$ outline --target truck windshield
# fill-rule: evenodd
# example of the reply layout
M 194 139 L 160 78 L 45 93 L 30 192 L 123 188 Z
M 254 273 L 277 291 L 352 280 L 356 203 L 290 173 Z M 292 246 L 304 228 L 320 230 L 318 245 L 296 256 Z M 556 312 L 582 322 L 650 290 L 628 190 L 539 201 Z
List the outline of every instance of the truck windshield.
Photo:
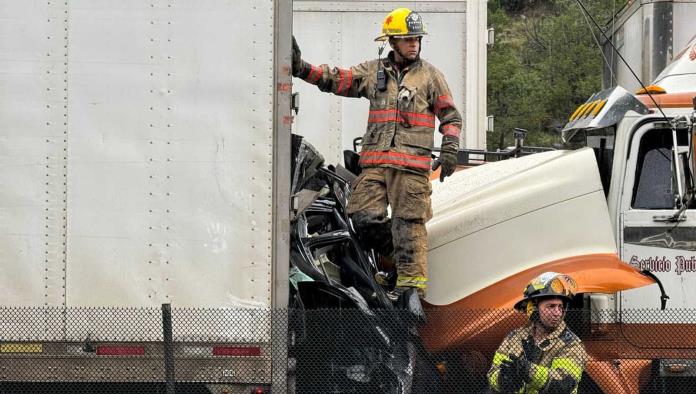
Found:
M 646 133 L 641 139 L 636 168 L 634 188 L 632 200 L 632 207 L 636 209 L 675 209 L 675 199 L 676 181 L 672 174 L 672 140 L 671 129 L 655 129 Z M 678 145 L 688 145 L 688 136 L 686 132 L 677 132 Z

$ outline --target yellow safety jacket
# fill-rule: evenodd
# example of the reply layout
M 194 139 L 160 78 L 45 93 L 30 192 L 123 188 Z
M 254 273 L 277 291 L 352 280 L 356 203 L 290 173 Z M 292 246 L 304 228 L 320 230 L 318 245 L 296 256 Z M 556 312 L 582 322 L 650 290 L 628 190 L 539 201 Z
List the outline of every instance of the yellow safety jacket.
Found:
M 367 129 L 363 137 L 360 164 L 363 168 L 386 166 L 418 172 L 429 172 L 431 167 L 431 154 L 434 147 L 435 117 L 440 120 L 439 131 L 445 136 L 454 136 L 458 145 L 462 121 L 460 115 L 455 106 L 448 86 L 441 72 L 424 60 L 418 60 L 400 70 L 393 63 L 393 52 L 385 59 L 368 61 L 346 69 L 332 68 L 325 64 L 316 66 L 305 63 L 299 77 L 310 83 L 314 84 L 322 91 L 346 97 L 364 97 L 369 99 L 370 106 Z M 378 90 L 377 73 L 380 67 L 384 70 L 387 88 L 383 91 Z
M 542 350 L 542 354 L 538 360 L 529 360 L 532 364 L 527 382 L 518 393 L 543 393 L 547 391 L 559 392 L 559 387 L 566 387 L 560 392 L 576 393 L 587 359 L 587 355 L 580 339 L 562 322 L 547 338 L 537 344 Z M 510 360 L 510 355 L 524 358 L 522 341 L 526 340 L 532 333 L 532 325 L 530 324 L 510 333 L 504 340 L 494 355 L 492 366 L 487 375 L 491 389 L 497 392 L 502 392 L 498 383 L 501 363 L 505 360 Z

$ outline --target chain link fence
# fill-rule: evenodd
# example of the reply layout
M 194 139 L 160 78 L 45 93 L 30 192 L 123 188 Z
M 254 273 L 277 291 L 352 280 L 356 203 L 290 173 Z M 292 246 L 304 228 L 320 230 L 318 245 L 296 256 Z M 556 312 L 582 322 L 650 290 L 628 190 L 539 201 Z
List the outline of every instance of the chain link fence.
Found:
M 273 358 L 287 360 L 287 345 L 283 340 L 271 341 L 272 337 L 285 338 L 287 333 L 287 311 L 277 311 L 250 309 L 173 309 L 167 304 L 160 308 L 0 308 L 0 393 L 251 393 L 268 393 L 274 384 Z M 276 385 L 284 384 L 284 374 Z M 284 335 L 272 334 L 277 329 Z
M 696 388 L 696 318 L 693 310 L 568 311 L 564 319 L 573 335 L 560 333 L 536 343 L 539 350 L 530 351 L 518 329 L 526 325 L 526 316 L 510 310 L 427 310 L 427 320 L 403 310 L 335 309 L 304 310 L 206 309 L 172 309 L 166 304 L 161 308 L 116 309 L 110 308 L 0 308 L 0 393 L 384 393 L 482 393 L 499 391 L 548 392 L 572 392 L 577 387 L 579 393 L 660 393 L 693 392 Z M 531 361 L 527 370 L 518 357 Z

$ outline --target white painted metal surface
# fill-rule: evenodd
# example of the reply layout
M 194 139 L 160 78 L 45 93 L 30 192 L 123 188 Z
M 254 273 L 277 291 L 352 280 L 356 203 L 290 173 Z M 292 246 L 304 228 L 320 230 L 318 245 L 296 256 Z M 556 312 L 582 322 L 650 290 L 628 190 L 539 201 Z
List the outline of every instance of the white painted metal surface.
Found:
M 0 7 L 0 100 L 0 178 L 0 286 L 3 290 L 2 302 L 11 305 L 62 305 L 64 301 L 66 200 L 64 183 L 66 179 L 66 112 L 65 87 L 66 71 L 65 26 L 62 4 L 49 5 L 39 1 L 1 1 Z
M 632 201 L 639 173 L 638 162 L 639 151 L 651 145 L 641 140 L 655 128 L 654 123 L 646 122 L 643 126 L 638 128 L 630 135 L 630 153 L 624 163 L 626 169 L 625 176 L 620 185 L 622 192 L 620 197 L 619 226 L 620 237 L 618 241 L 622 259 L 637 268 L 650 270 L 660 279 L 670 299 L 666 305 L 670 308 L 693 308 L 696 297 L 696 288 L 693 284 L 696 277 L 696 240 L 692 237 L 696 226 L 696 210 L 688 209 L 684 212 L 684 220 L 678 224 L 656 220 L 656 218 L 675 215 L 676 209 L 652 209 L 632 207 Z M 659 289 L 654 286 L 621 292 L 621 307 L 628 309 L 655 308 L 659 306 L 660 294 Z M 658 185 L 671 185 L 670 172 L 667 169 L 667 180 L 653 177 L 649 180 Z M 680 321 L 696 322 L 691 316 L 680 318 Z M 665 134 L 669 133 L 669 129 L 660 128 Z M 664 190 L 668 195 L 672 190 Z M 629 236 L 629 231 L 637 235 Z M 629 138 L 625 138 L 624 143 L 628 142 Z
M 294 33 L 301 48 L 304 59 L 313 64 L 325 63 L 333 66 L 348 67 L 377 57 L 378 44 L 373 41 L 380 31 L 384 17 L 394 8 L 408 7 L 422 14 L 428 34 L 423 40 L 422 56 L 443 72 L 453 93 L 454 100 L 464 119 L 462 136 L 463 146 L 471 148 L 485 148 L 486 86 L 486 46 L 485 42 L 486 20 L 486 7 L 483 1 L 384 1 L 380 2 L 350 1 L 295 0 L 294 5 Z M 367 126 L 368 101 L 363 99 L 349 99 L 322 93 L 316 87 L 295 78 L 293 89 L 301 94 L 301 109 L 295 120 L 295 132 L 305 136 L 321 151 L 329 163 L 343 163 L 342 150 L 352 148 L 352 140 L 363 135 Z M 439 146 L 440 137 L 437 133 L 435 145 Z
M 626 21 L 621 30 L 617 35 L 618 42 L 615 43 L 618 49 L 626 59 L 635 73 L 642 78 L 643 72 L 642 52 L 643 50 L 643 40 L 639 39 L 642 35 L 643 31 L 642 26 L 642 10 L 639 10 L 635 17 Z M 620 85 L 633 92 L 640 88 L 640 83 L 636 80 L 628 67 L 614 54 L 613 58 L 616 68 L 614 85 Z
M 274 95 L 274 3 L 254 1 L 153 1 L 117 0 L 55 2 L 0 0 L 0 272 L 1 306 L 61 306 L 156 307 L 167 301 L 178 307 L 267 307 L 271 306 Z
M 612 176 L 607 198 L 608 206 L 617 245 L 622 260 L 638 268 L 651 270 L 662 282 L 669 299 L 666 308 L 693 308 L 696 295 L 694 291 L 694 280 L 696 264 L 692 232 L 696 226 L 696 211 L 688 208 L 684 213 L 684 220 L 678 224 L 655 220 L 655 217 L 667 217 L 675 214 L 677 209 L 636 209 L 631 206 L 637 175 L 637 161 L 642 137 L 658 123 L 665 122 L 659 112 L 643 116 L 631 111 L 617 124 L 613 156 Z M 674 2 L 674 45 L 674 53 L 679 54 L 695 32 L 689 16 L 696 10 L 696 1 Z M 629 309 L 659 307 L 659 287 L 647 286 L 643 288 L 622 292 L 613 307 Z M 670 118 L 692 114 L 691 108 L 662 108 L 663 112 Z M 694 91 L 694 79 L 685 78 L 679 90 Z M 689 70 L 678 64 L 666 68 L 664 77 L 669 80 L 672 70 Z M 662 185 L 672 185 L 672 180 L 657 176 L 653 181 Z M 693 319 L 679 318 L 678 322 L 693 322 Z M 671 141 L 668 128 L 665 133 L 669 135 L 665 140 Z M 670 318 L 666 318 L 661 322 L 668 323 Z M 665 189 L 666 194 L 672 192 Z
M 667 304 L 670 309 L 687 308 L 693 308 L 696 297 L 696 287 L 694 281 L 696 274 L 696 254 L 693 240 L 686 241 L 677 238 L 663 237 L 660 233 L 661 239 L 652 246 L 640 245 L 633 243 L 621 242 L 621 255 L 623 260 L 640 269 L 647 269 L 654 273 L 661 281 L 670 299 Z M 652 309 L 660 307 L 660 290 L 655 286 L 648 287 L 621 292 L 622 308 L 631 309 L 638 309 L 647 308 Z M 671 215 L 674 211 L 643 211 L 641 212 L 632 212 L 624 217 L 623 224 L 624 228 L 655 228 L 657 224 L 652 218 L 656 215 Z M 693 228 L 696 223 L 696 212 L 687 212 L 685 221 L 680 225 L 686 228 Z M 663 224 L 659 226 L 664 228 L 664 234 L 668 234 L 673 224 Z M 696 322 L 695 318 L 690 317 L 689 322 Z
M 696 36 L 696 28 L 694 28 L 693 21 L 696 20 L 696 1 L 692 0 L 676 2 L 673 6 L 673 54 L 676 55 L 679 51 L 683 47 Z
M 597 253 L 615 253 L 616 249 L 600 180 L 591 148 L 577 151 L 554 151 L 488 164 L 456 173 L 444 183 L 434 182 L 432 195 L 434 218 L 428 223 L 429 243 L 429 288 L 427 299 L 430 304 L 445 305 L 457 301 L 480 289 L 528 268 L 562 258 Z

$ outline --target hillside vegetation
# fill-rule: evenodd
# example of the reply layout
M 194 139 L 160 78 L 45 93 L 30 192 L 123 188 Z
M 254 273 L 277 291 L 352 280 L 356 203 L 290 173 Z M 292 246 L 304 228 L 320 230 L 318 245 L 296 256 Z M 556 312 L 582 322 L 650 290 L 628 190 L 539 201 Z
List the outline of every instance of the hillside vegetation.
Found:
M 526 145 L 551 146 L 560 142 L 560 130 L 574 109 L 588 99 L 591 94 L 601 89 L 603 57 L 593 35 L 601 42 L 601 35 L 584 16 L 576 0 L 489 0 L 489 26 L 495 28 L 496 40 L 488 54 L 488 113 L 495 116 L 495 130 L 488 134 L 487 143 L 489 151 L 513 145 L 512 128 L 519 127 L 529 130 Z M 626 1 L 581 0 L 600 25 L 611 19 L 614 11 L 618 11 Z

